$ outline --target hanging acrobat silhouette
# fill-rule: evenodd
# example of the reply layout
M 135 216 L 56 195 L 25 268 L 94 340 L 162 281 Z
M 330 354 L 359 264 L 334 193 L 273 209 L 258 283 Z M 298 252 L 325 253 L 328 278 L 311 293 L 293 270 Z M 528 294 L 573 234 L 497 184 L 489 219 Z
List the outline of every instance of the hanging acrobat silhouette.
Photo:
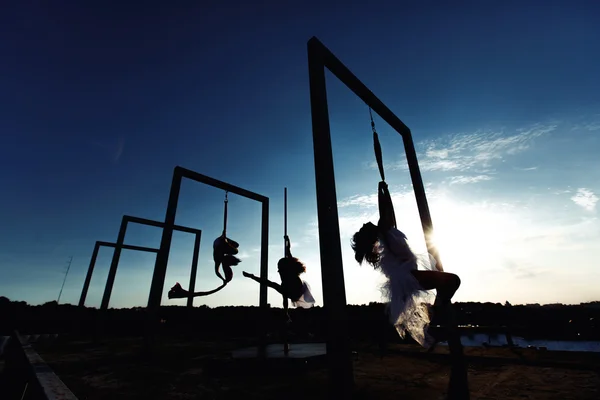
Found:
M 226 236 L 228 215 L 228 192 L 226 192 L 224 203 L 224 217 L 223 232 L 213 243 L 213 258 L 215 265 L 215 274 L 223 281 L 222 285 L 215 289 L 205 292 L 196 292 L 190 293 L 182 288 L 179 282 L 169 290 L 168 296 L 170 299 L 177 298 L 197 297 L 210 295 L 217 292 L 225 287 L 233 279 L 233 271 L 231 267 L 239 264 L 241 260 L 234 256 L 238 253 L 239 244 Z M 220 267 L 222 267 L 225 276 L 223 277 L 220 272 Z
M 215 265 L 215 274 L 226 283 L 230 282 L 233 277 L 233 270 L 230 268 L 239 264 L 241 260 L 234 256 L 238 253 L 239 244 L 226 236 L 228 212 L 228 194 L 226 191 L 224 203 L 224 222 L 222 235 L 215 239 L 213 246 L 213 257 Z M 222 276 L 219 270 L 219 266 L 222 266 L 225 277 Z
M 375 154 L 381 178 L 378 187 L 379 221 L 377 226 L 370 222 L 363 225 L 359 231 L 354 234 L 351 245 L 355 253 L 355 258 L 360 265 L 365 260 L 375 268 L 381 271 L 387 278 L 383 288 L 387 299 L 387 310 L 390 319 L 400 336 L 404 338 L 407 331 L 422 347 L 431 349 L 442 338 L 437 334 L 429 333 L 430 311 L 425 296 L 428 290 L 436 289 L 437 295 L 431 311 L 435 315 L 442 310 L 451 305 L 451 299 L 460 286 L 460 280 L 457 275 L 436 270 L 431 256 L 426 260 L 416 256 L 409 247 L 406 236 L 397 229 L 394 208 L 385 178 L 383 165 L 381 148 L 371 113 L 371 122 Z
M 281 284 L 273 282 L 267 279 L 262 280 L 254 275 L 244 271 L 242 275 L 259 283 L 265 284 L 280 293 L 283 297 L 283 304 L 286 315 L 288 311 L 288 298 L 295 307 L 308 308 L 314 306 L 315 300 L 311 293 L 309 284 L 301 279 L 300 275 L 306 271 L 305 265 L 297 258 L 292 256 L 291 251 L 291 244 L 287 232 L 287 189 L 285 189 L 284 196 L 284 257 L 278 261 L 278 270 L 281 280 Z

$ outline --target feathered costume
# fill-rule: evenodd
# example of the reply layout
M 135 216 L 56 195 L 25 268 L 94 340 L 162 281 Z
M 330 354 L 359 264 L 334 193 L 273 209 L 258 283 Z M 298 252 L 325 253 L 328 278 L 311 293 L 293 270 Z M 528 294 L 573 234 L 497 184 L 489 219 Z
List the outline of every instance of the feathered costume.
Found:
M 376 245 L 380 256 L 380 260 L 376 268 L 380 269 L 387 279 L 382 288 L 382 292 L 388 303 L 387 308 L 390 320 L 399 334 L 403 339 L 407 331 L 422 347 L 429 347 L 434 343 L 434 339 L 426 333 L 430 322 L 428 308 L 433 296 L 430 291 L 424 290 L 411 272 L 413 270 L 417 270 L 419 265 L 426 269 L 431 270 L 435 268 L 435 262 L 431 256 L 428 261 L 416 256 L 409 247 L 405 234 L 392 226 L 385 235 L 381 234 Z

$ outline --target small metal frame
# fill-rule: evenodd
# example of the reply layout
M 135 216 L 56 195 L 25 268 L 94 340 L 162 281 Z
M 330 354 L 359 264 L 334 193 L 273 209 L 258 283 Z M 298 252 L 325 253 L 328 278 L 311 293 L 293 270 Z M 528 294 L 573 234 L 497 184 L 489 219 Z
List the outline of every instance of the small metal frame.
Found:
M 124 215 L 120 227 L 117 242 L 113 243 L 100 241 L 96 242 L 86 277 L 78 306 L 84 306 L 85 301 L 89 288 L 99 249 L 101 246 L 108 247 L 113 247 L 114 251 L 101 305 L 102 310 L 108 309 L 109 304 L 121 254 L 121 249 L 130 250 L 159 253 L 159 249 L 124 244 L 124 241 L 127 229 L 129 223 L 134 223 L 163 228 L 165 223 L 157 221 L 126 215 Z M 179 231 L 190 233 L 195 235 L 195 239 L 189 285 L 189 291 L 193 292 L 195 288 L 197 270 L 202 230 L 176 225 L 172 229 Z M 187 303 L 187 307 L 193 307 L 193 298 L 188 298 Z

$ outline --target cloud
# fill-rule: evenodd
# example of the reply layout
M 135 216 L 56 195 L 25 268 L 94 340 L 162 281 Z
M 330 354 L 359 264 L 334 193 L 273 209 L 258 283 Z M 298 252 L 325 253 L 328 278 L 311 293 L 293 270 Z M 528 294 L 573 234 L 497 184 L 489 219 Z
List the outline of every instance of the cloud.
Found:
M 600 122 L 595 122 L 597 123 L 591 123 L 585 126 L 585 129 L 589 131 L 593 131 L 600 130 Z
M 537 124 L 529 128 L 517 130 L 514 134 L 507 134 L 502 131 L 479 130 L 474 133 L 445 135 L 434 139 L 423 141 L 417 144 L 424 156 L 420 156 L 419 165 L 422 171 L 453 171 L 462 172 L 475 170 L 481 173 L 489 172 L 494 162 L 501 162 L 508 156 L 513 156 L 530 148 L 536 138 L 551 132 L 557 128 L 556 124 L 545 125 Z M 395 169 L 408 169 L 405 155 L 399 160 L 386 168 Z M 376 163 L 369 163 L 371 168 L 377 168 Z
M 515 169 L 522 171 L 533 171 L 538 169 L 538 166 L 532 166 L 534 167 L 529 167 L 523 168 L 515 167 Z
M 480 182 L 484 181 L 488 181 L 493 179 L 491 176 L 487 175 L 468 176 L 458 175 L 460 176 L 455 176 L 451 177 L 448 181 L 450 185 L 459 184 L 468 184 Z
M 369 195 L 358 195 L 352 196 L 338 202 L 338 207 L 341 208 L 354 206 L 361 207 L 376 207 L 378 204 L 378 197 L 377 193 Z
M 338 200 L 338 208 L 345 208 L 354 207 L 367 208 L 378 207 L 378 196 L 376 187 L 375 186 L 372 194 L 359 194 L 350 196 L 342 200 Z M 412 185 L 389 185 L 388 187 L 394 201 L 404 201 L 407 197 L 414 196 Z M 431 188 L 431 183 L 426 183 L 425 188 Z
M 596 114 L 596 117 L 586 122 L 575 124 L 571 127 L 571 131 L 580 130 L 588 131 L 589 132 L 593 132 L 599 130 L 600 130 L 600 119 L 596 118 L 600 114 Z
M 553 194 L 558 195 L 569 194 L 573 192 L 569 189 L 565 189 L 563 190 L 558 190 L 553 192 Z M 547 188 L 550 190 L 551 190 L 551 188 Z
M 594 192 L 588 189 L 584 188 L 579 188 L 574 196 L 571 197 L 571 200 L 576 204 L 588 211 L 594 211 L 597 203 L 599 199 L 594 193 Z

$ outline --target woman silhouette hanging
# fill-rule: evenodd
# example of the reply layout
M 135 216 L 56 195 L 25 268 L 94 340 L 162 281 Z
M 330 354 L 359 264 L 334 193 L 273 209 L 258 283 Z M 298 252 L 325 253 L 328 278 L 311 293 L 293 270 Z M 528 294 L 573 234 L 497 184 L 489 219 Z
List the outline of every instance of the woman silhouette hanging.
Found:
M 427 348 L 431 348 L 440 338 L 429 334 L 430 314 L 424 291 L 435 289 L 437 293 L 432 310 L 433 314 L 444 314 L 460 284 L 460 278 L 455 274 L 432 270 L 435 266 L 431 256 L 426 261 L 416 256 L 408 245 L 406 235 L 396 228 L 396 221 L 392 201 L 385 179 L 379 140 L 371 117 L 376 157 L 382 179 L 378 186 L 379 221 L 377 225 L 370 222 L 365 223 L 359 231 L 354 234 L 351 244 L 356 260 L 360 265 L 365 261 L 384 274 L 387 279 L 383 287 L 383 291 L 388 303 L 387 308 L 390 320 L 402 338 L 408 332 L 418 343 Z

